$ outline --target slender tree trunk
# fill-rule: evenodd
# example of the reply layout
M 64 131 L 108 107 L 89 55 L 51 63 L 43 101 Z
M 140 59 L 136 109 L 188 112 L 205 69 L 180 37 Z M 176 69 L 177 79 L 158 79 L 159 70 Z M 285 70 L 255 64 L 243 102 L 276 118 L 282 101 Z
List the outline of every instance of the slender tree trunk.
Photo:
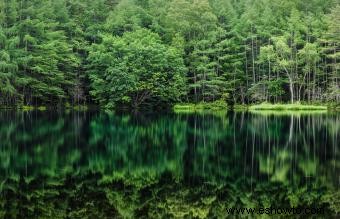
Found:
M 245 45 L 245 60 L 246 64 L 245 62 L 246 66 L 245 64 L 246 79 L 246 83 L 247 89 L 249 88 L 249 84 L 248 73 L 248 65 L 247 50 L 247 45 Z
M 271 82 L 271 61 L 269 57 L 268 58 L 268 80 L 270 84 Z M 269 101 L 270 103 L 269 89 L 267 89 Z M 271 43 L 270 38 L 269 40 L 269 46 Z
M 334 45 L 334 65 L 335 75 L 334 80 L 335 78 L 335 82 L 337 85 L 337 59 L 336 54 L 337 48 L 336 50 L 337 46 L 335 42 Z
M 291 77 L 289 77 L 289 83 L 291 98 L 291 102 L 293 105 L 294 101 L 294 90 L 293 81 Z
M 252 67 L 253 81 L 254 85 L 256 83 L 255 72 L 255 64 L 254 49 L 254 44 L 253 33 L 253 29 L 251 26 L 251 38 L 252 54 Z
M 315 69 L 317 69 L 316 65 L 316 61 L 314 64 L 314 68 L 313 81 L 313 101 L 317 100 L 316 99 L 316 89 L 315 91 L 316 85 L 316 76 L 317 70 Z

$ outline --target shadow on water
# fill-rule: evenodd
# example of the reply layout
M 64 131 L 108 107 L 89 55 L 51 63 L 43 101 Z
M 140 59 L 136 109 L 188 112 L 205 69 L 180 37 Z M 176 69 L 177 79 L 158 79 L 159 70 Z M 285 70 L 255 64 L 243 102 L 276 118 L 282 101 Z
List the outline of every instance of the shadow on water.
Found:
M 143 218 L 175 217 L 218 218 L 228 217 L 226 209 L 232 207 L 325 207 L 327 216 L 339 214 L 340 208 L 340 140 L 340 114 L 319 113 L 313 114 L 274 114 L 228 113 L 208 114 L 200 113 L 134 114 L 90 112 L 72 112 L 68 113 L 44 112 L 24 112 L 0 111 L 0 218 L 94 218 L 130 217 Z

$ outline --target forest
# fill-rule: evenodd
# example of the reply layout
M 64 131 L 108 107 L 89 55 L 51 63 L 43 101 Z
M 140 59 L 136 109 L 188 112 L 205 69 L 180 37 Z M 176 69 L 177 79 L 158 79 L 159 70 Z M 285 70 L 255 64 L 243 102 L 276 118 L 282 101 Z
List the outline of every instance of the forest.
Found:
M 135 108 L 172 105 L 176 103 L 194 103 L 222 101 L 231 105 L 237 104 L 274 103 L 340 103 L 340 2 L 336 0 L 0 0 L 0 107 L 21 106 L 58 106 L 95 104 L 108 109 L 123 106 Z

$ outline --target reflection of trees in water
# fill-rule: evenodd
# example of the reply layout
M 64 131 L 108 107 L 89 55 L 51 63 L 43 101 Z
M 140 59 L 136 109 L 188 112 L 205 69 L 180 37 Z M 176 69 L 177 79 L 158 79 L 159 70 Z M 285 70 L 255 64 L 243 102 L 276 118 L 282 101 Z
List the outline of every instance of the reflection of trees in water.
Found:
M 83 143 L 80 136 L 82 126 L 82 121 L 81 117 L 73 116 L 69 115 L 63 116 L 53 113 L 54 114 L 36 112 L 32 113 L 24 112 L 18 113 L 10 111 L 4 111 L 0 113 L 0 154 L 1 158 L 5 158 L 6 162 L 1 162 L 1 168 L 2 176 L 16 176 L 21 175 L 25 176 L 46 175 L 55 175 L 61 169 L 67 169 L 72 167 L 79 158 L 80 154 L 78 146 Z
M 116 171 L 131 172 L 150 172 L 159 174 L 166 170 L 171 171 L 175 173 L 179 172 L 182 161 L 182 152 L 185 148 L 186 136 L 185 134 L 187 127 L 186 123 L 178 118 L 173 117 L 166 115 L 156 118 L 148 116 L 120 115 L 108 114 L 102 114 L 91 121 L 90 125 L 91 133 L 89 146 L 92 150 L 89 157 L 89 161 L 92 167 L 96 168 L 98 161 L 102 162 L 101 167 L 104 172 Z
M 338 115 L 316 115 L 266 116 L 241 113 L 237 114 L 190 114 L 144 115 L 127 115 L 86 113 L 63 115 L 44 113 L 13 113 L 5 111 L 0 114 L 0 132 L 1 142 L 0 155 L 2 159 L 0 171 L 4 173 L 23 174 L 56 174 L 61 171 L 89 170 L 103 172 L 110 174 L 113 172 L 136 173 L 152 172 L 158 175 L 165 171 L 169 171 L 178 176 L 190 181 L 221 181 L 228 178 L 249 177 L 253 180 L 270 180 L 284 182 L 292 180 L 307 180 L 314 177 L 327 177 L 328 181 L 336 184 L 336 172 L 339 168 L 339 150 L 338 141 L 340 126 Z
M 338 170 L 338 166 L 336 169 L 336 162 L 339 157 L 338 150 L 338 137 L 339 133 L 333 131 L 339 129 L 339 117 L 334 115 L 293 116 L 274 117 L 254 116 L 255 122 L 249 121 L 257 137 L 253 143 L 259 148 L 264 147 L 258 151 L 259 156 L 260 171 L 271 175 L 271 179 L 280 181 L 295 180 L 299 180 L 295 177 L 300 176 L 302 180 L 307 180 L 313 177 L 318 177 L 320 180 L 324 175 L 328 174 L 328 180 L 332 180 L 333 184 L 337 184 Z M 277 124 L 282 124 L 281 128 L 274 128 Z M 328 181 L 324 179 L 322 180 L 325 184 Z M 271 133 L 271 129 L 276 131 Z
M 240 178 L 242 172 L 244 177 L 248 177 L 254 180 L 268 180 L 282 182 L 286 183 L 294 181 L 300 183 L 315 177 L 324 182 L 328 180 L 321 180 L 323 175 L 328 175 L 330 183 L 337 184 L 337 180 L 339 167 L 336 168 L 334 164 L 339 156 L 337 147 L 337 133 L 333 131 L 335 127 L 328 131 L 330 125 L 339 126 L 339 123 L 329 123 L 339 118 L 336 116 L 285 116 L 275 117 L 247 114 L 234 114 L 223 118 L 229 122 L 226 128 L 218 125 L 220 124 L 207 116 L 204 120 L 198 119 L 190 124 L 191 129 L 197 134 L 187 135 L 191 140 L 188 145 L 187 151 L 189 154 L 184 159 L 191 163 L 190 167 L 187 172 L 190 176 L 205 176 L 205 178 L 210 180 L 214 177 L 222 180 L 229 177 L 236 178 Z M 217 129 L 217 135 L 214 129 Z M 332 165 L 333 168 L 328 168 Z
M 159 214 L 163 215 L 202 211 L 201 216 L 210 214 L 218 216 L 226 206 L 267 206 L 271 204 L 283 204 L 308 206 L 314 204 L 324 204 L 334 210 L 339 208 L 338 202 L 339 152 L 338 140 L 340 125 L 338 115 L 317 115 L 267 116 L 242 113 L 218 114 L 187 114 L 147 115 L 128 115 L 89 113 L 53 114 L 45 113 L 16 113 L 5 111 L 0 113 L 0 164 L 2 200 L 0 206 L 16 209 L 20 206 L 28 211 L 31 206 L 24 201 L 35 203 L 35 210 L 46 216 L 48 210 L 70 206 L 74 209 L 68 216 L 81 213 L 85 209 L 93 210 L 93 215 L 98 214 L 104 208 L 107 214 L 132 215 Z

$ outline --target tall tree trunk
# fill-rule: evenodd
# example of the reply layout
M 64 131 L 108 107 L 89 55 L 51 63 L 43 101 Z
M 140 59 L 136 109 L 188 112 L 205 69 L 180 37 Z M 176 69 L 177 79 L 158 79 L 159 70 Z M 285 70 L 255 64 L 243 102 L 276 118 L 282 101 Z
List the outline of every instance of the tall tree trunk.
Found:
M 268 80 L 270 84 L 271 82 L 271 61 L 269 57 L 268 59 Z M 269 101 L 270 103 L 269 89 L 267 89 Z M 271 45 L 271 42 L 269 38 L 269 45 Z
M 312 91 L 313 95 L 313 97 L 312 98 L 314 102 L 316 99 L 316 93 L 315 89 L 316 85 L 316 70 L 317 66 L 316 68 L 316 62 L 314 63 L 314 67 L 313 82 L 313 93 Z
M 245 63 L 246 61 L 245 66 L 246 79 L 246 83 L 247 89 L 249 88 L 249 84 L 248 71 L 248 64 L 247 51 L 247 47 L 245 43 Z
M 256 82 L 255 73 L 255 65 L 254 50 L 254 41 L 253 36 L 251 36 L 252 50 L 252 68 L 253 80 L 253 84 L 257 83 Z
M 294 101 L 294 90 L 293 81 L 291 77 L 289 77 L 289 83 L 291 98 L 291 102 L 293 105 Z

